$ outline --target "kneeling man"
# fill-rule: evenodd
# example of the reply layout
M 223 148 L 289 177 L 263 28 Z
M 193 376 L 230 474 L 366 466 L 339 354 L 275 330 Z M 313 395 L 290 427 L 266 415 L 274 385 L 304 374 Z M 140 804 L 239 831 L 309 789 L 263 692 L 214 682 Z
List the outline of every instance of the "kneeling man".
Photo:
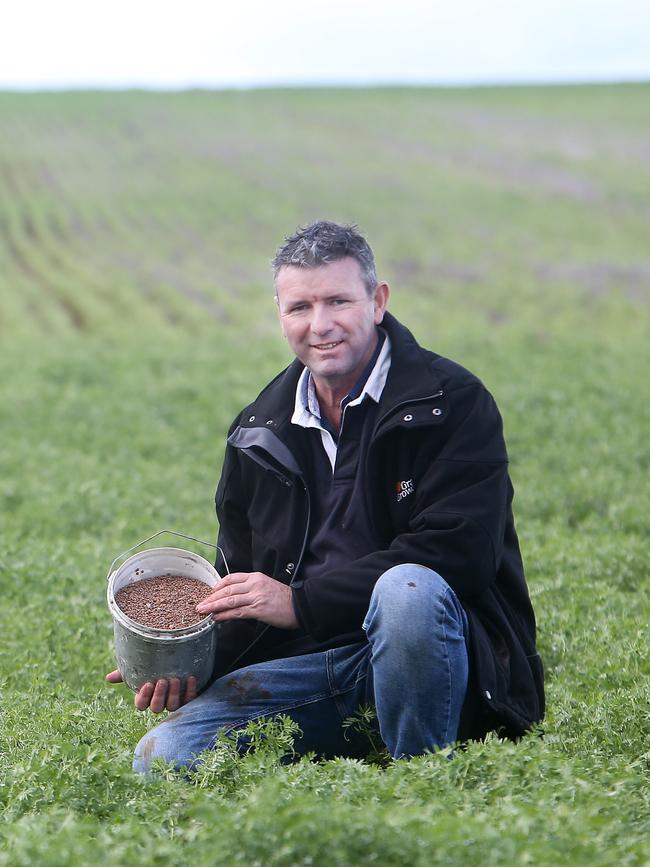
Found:
M 373 252 L 357 228 L 321 221 L 295 232 L 278 251 L 273 262 L 280 325 L 296 357 L 240 414 L 231 427 L 215 503 L 220 525 L 218 571 L 227 575 L 197 609 L 219 621 L 218 671 L 212 684 L 196 698 L 191 683 L 182 697 L 176 681 L 146 684 L 136 696 L 136 707 L 176 711 L 143 738 L 136 750 L 135 770 L 146 772 L 153 757 L 190 767 L 199 753 L 214 746 L 219 732 L 237 731 L 253 720 L 284 713 L 296 720 L 303 733 L 295 749 L 325 756 L 363 754 L 363 743 L 346 737 L 341 722 L 363 706 L 374 705 L 380 735 L 393 758 L 413 756 L 497 729 L 514 738 L 542 718 L 544 706 L 542 665 L 535 647 L 535 621 L 525 581 L 511 507 L 513 493 L 499 412 L 491 395 L 474 375 L 451 361 L 421 347 L 407 329 L 386 310 L 390 287 L 377 279 Z

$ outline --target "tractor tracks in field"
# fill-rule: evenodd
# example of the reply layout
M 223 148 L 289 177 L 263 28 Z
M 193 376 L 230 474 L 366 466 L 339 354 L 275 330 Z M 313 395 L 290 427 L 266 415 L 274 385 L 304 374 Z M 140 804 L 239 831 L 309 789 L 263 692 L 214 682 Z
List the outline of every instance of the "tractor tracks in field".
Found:
M 30 262 L 25 252 L 11 233 L 6 232 L 7 244 L 10 255 L 18 269 L 24 276 L 28 280 L 41 289 L 55 301 L 65 313 L 71 324 L 76 330 L 84 330 L 87 326 L 87 321 L 82 311 L 68 298 L 61 293 L 53 282 L 44 277 Z M 31 310 L 35 311 L 33 305 Z
M 47 330 L 49 324 L 43 308 L 53 304 L 62 312 L 69 325 L 76 331 L 87 330 L 88 321 L 83 309 L 62 289 L 59 282 L 49 274 L 61 274 L 61 261 L 47 246 L 29 208 L 29 197 L 25 187 L 26 181 L 34 180 L 19 174 L 9 160 L 0 160 L 0 191 L 4 206 L 0 212 L 0 235 L 4 240 L 9 257 L 10 266 L 22 279 L 20 283 L 35 290 L 28 298 L 23 298 L 31 314 L 41 328 Z
M 191 330 L 198 320 L 208 318 L 216 322 L 228 321 L 229 313 L 189 275 L 169 261 L 167 246 L 175 226 L 157 220 L 155 214 L 119 208 L 110 200 L 99 200 L 94 209 L 80 211 L 73 193 L 58 181 L 47 163 L 11 161 L 0 156 L 0 238 L 4 239 L 7 260 L 4 281 L 31 319 L 47 334 L 51 329 L 52 322 L 63 319 L 75 332 L 92 331 L 104 324 L 127 322 L 145 316 L 160 319 L 175 328 Z
M 156 287 L 167 286 L 200 309 L 202 314 L 207 315 L 216 322 L 227 322 L 230 318 L 227 312 L 215 299 L 182 273 L 176 268 L 164 261 L 151 265 L 134 256 L 122 256 L 120 260 L 121 264 L 129 269 L 131 273 L 138 276 L 138 284 L 149 298 L 155 297 Z

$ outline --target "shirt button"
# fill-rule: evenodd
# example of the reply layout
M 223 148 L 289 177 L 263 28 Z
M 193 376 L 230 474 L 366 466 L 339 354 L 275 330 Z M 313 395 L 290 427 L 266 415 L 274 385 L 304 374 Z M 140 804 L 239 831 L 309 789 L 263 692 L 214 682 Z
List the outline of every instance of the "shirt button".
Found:
M 249 422 L 254 422 L 256 417 L 254 416 L 256 415 L 253 415 L 249 417 Z
M 439 416 L 442 414 L 442 410 L 439 408 L 435 408 L 432 410 L 432 414 L 435 416 Z
M 491 700 L 492 698 L 491 694 L 489 690 L 485 690 L 485 695 L 486 699 Z
M 403 417 L 404 422 L 405 421 L 408 422 L 412 421 L 413 417 L 413 415 L 409 413 Z

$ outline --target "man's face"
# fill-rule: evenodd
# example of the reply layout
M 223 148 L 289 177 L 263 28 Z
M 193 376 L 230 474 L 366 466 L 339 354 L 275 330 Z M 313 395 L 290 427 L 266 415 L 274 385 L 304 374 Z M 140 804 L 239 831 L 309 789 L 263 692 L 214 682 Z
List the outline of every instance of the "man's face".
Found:
M 311 371 L 317 390 L 330 389 L 341 399 L 349 392 L 370 359 L 376 345 L 376 326 L 382 321 L 390 289 L 386 283 L 379 283 L 372 295 L 368 294 L 358 263 L 350 256 L 332 263 L 312 268 L 283 265 L 276 278 L 279 311 L 282 330 L 295 354 Z

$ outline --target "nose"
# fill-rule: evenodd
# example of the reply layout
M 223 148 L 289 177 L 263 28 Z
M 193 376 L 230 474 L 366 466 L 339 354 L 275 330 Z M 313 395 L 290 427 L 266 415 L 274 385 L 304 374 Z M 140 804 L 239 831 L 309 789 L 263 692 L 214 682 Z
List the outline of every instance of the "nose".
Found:
M 320 337 L 324 336 L 330 332 L 333 324 L 331 311 L 324 305 L 315 305 L 312 311 L 310 326 L 312 333 Z

